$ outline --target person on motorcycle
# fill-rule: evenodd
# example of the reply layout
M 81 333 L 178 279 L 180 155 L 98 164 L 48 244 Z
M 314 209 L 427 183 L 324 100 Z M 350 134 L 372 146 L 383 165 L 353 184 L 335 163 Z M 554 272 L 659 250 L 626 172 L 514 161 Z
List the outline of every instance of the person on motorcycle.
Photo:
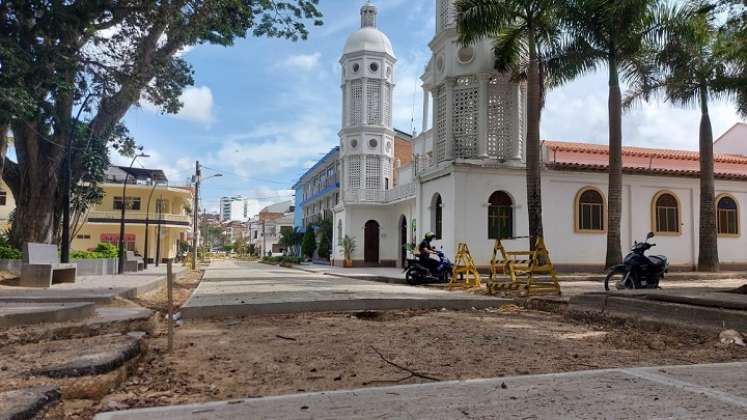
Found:
M 435 236 L 434 232 L 427 232 L 418 247 L 419 257 L 419 262 L 424 266 L 430 270 L 431 274 L 434 274 L 439 265 L 439 261 L 434 259 L 433 256 L 437 255 L 437 251 L 435 247 L 431 243 Z

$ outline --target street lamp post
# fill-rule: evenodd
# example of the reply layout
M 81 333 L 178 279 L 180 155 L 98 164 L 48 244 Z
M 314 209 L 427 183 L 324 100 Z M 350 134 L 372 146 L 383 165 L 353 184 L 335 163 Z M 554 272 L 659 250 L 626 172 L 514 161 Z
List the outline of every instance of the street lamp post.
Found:
M 210 176 L 204 179 L 201 179 L 201 167 L 198 160 L 196 164 L 194 180 L 195 186 L 194 192 L 193 215 L 193 224 L 192 247 L 193 256 L 191 266 L 192 270 L 196 270 L 197 253 L 199 229 L 199 190 L 201 182 L 208 179 L 218 177 L 222 177 L 223 175 L 219 173 Z
M 126 193 L 126 188 L 129 177 L 129 170 L 126 173 L 123 185 L 122 196 L 119 239 L 118 242 L 118 274 L 122 274 L 124 271 L 124 246 L 125 224 L 125 212 L 127 204 Z M 134 156 L 128 169 L 132 170 L 131 169 L 138 157 L 146 158 L 151 156 L 146 154 L 140 153 Z
M 150 206 L 153 194 L 156 188 L 160 184 L 156 180 L 150 192 L 146 209 L 145 227 L 145 231 L 144 260 L 144 268 L 147 269 L 148 268 L 149 248 L 149 214 Z M 156 266 L 158 266 L 158 260 L 154 260 Z M 168 179 L 166 182 L 166 186 L 168 189 Z M 160 227 L 160 221 L 159 223 L 159 229 Z

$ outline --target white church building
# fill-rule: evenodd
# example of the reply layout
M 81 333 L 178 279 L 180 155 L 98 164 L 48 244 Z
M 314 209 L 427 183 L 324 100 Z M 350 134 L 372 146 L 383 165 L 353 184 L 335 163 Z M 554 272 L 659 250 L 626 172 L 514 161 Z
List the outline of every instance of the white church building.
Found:
M 424 92 L 423 132 L 411 140 L 413 156 L 404 164 L 395 154 L 392 120 L 392 93 L 396 78 L 396 56 L 388 37 L 377 28 L 377 9 L 369 3 L 361 8 L 361 28 L 348 37 L 341 59 L 343 95 L 339 161 L 341 198 L 334 208 L 333 260 L 336 265 L 343 265 L 342 237 L 354 237 L 357 246 L 352 258 L 354 266 L 402 266 L 405 256 L 405 244 L 419 241 L 428 230 L 437 234 L 436 245 L 452 258 L 459 242 L 467 243 L 479 267 L 488 267 L 495 239 L 527 236 L 528 224 L 525 180 L 526 87 L 495 71 L 492 47 L 488 40 L 469 47 L 459 46 L 453 0 L 436 0 L 436 33 L 429 45 L 433 55 L 421 79 Z M 554 264 L 561 270 L 602 270 L 606 251 L 606 207 L 608 150 L 605 145 L 543 141 L 542 201 L 545 238 Z M 693 269 L 698 259 L 698 152 L 624 147 L 623 209 L 621 226 L 623 249 L 653 230 L 657 235 L 655 252 L 669 256 L 673 269 Z M 743 269 L 747 267 L 747 236 L 741 233 L 747 202 L 747 126 L 739 124 L 716 142 L 716 182 L 719 228 L 719 254 L 723 269 Z M 507 250 L 528 249 L 527 238 L 504 240 Z

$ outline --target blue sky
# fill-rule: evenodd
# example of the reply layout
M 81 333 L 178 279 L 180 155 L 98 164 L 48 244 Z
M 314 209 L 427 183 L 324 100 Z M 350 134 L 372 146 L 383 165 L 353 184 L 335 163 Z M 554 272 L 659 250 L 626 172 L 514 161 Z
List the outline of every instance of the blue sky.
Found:
M 197 46 L 185 52 L 185 57 L 195 68 L 195 86 L 186 90 L 182 99 L 185 105 L 179 115 L 163 115 L 147 104 L 128 113 L 124 121 L 137 141 L 151 157 L 142 161 L 142 166 L 165 169 L 172 184 L 186 184 L 198 158 L 205 167 L 205 176 L 221 171 L 224 177 L 207 180 L 203 185 L 202 200 L 208 210 L 217 210 L 220 196 L 237 195 L 256 198 L 254 212 L 267 203 L 290 198 L 288 189 L 303 172 L 338 143 L 337 133 L 341 118 L 339 57 L 347 36 L 359 27 L 359 9 L 364 0 L 320 0 L 325 26 L 312 28 L 309 40 L 296 42 L 251 38 L 238 40 L 233 47 Z M 430 56 L 427 45 L 434 33 L 434 0 L 378 0 L 379 15 L 378 27 L 390 37 L 398 58 L 394 108 L 395 127 L 410 132 L 413 125 L 420 130 L 422 100 L 418 79 Z M 603 143 L 607 141 L 607 96 L 606 75 L 602 72 L 589 75 L 550 93 L 542 122 L 542 138 Z M 677 109 L 661 102 L 640 105 L 624 116 L 624 144 L 654 147 L 697 149 L 698 111 L 693 109 Z M 711 108 L 715 137 L 739 120 L 731 103 L 718 103 Z

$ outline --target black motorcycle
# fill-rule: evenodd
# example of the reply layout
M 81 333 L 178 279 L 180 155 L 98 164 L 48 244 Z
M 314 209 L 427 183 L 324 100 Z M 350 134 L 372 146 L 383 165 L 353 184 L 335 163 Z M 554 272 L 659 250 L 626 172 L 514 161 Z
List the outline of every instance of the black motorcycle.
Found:
M 645 252 L 657 245 L 648 241 L 655 236 L 651 231 L 647 236 L 645 241 L 641 242 L 635 241 L 630 253 L 624 258 L 623 264 L 612 267 L 609 271 L 605 281 L 605 290 L 610 291 L 610 284 L 619 289 L 654 289 L 659 287 L 659 282 L 663 278 L 669 267 L 668 259 L 664 256 L 656 255 L 646 256 Z
M 407 259 L 407 265 L 404 270 L 406 282 L 411 285 L 416 285 L 430 283 L 447 283 L 451 277 L 453 268 L 451 261 L 446 257 L 443 252 L 438 251 L 439 263 L 433 272 L 416 258 Z

